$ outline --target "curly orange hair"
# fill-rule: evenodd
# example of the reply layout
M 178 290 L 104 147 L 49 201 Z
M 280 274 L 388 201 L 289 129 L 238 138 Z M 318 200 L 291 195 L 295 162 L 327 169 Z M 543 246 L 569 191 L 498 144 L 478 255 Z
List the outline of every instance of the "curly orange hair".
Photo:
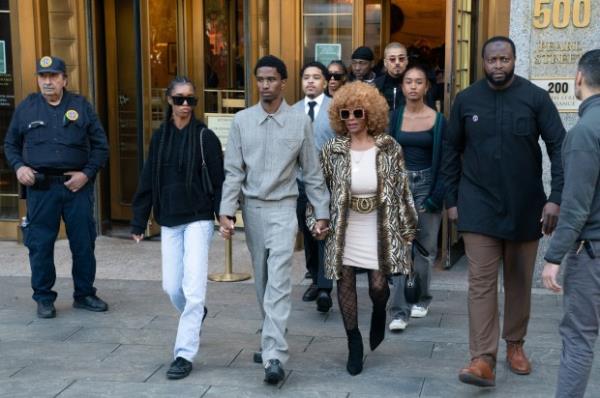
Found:
M 367 131 L 370 135 L 375 136 L 384 133 L 388 125 L 388 114 L 389 108 L 386 100 L 375 87 L 363 82 L 358 81 L 345 84 L 337 91 L 328 110 L 331 128 L 339 135 L 347 135 L 348 132 L 344 123 L 340 118 L 339 113 L 340 109 L 348 109 L 363 108 L 365 111 Z

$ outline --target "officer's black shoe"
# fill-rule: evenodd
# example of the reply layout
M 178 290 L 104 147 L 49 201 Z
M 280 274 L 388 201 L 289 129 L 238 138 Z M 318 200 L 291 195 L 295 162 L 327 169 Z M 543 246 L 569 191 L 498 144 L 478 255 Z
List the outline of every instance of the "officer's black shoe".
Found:
M 187 377 L 190 373 L 192 369 L 192 362 L 189 361 L 181 357 L 177 357 L 171 364 L 169 369 L 167 370 L 166 375 L 168 379 L 181 379 Z
M 320 290 L 318 294 L 316 301 L 317 307 L 317 311 L 325 313 L 329 311 L 329 310 L 332 306 L 332 300 L 330 296 L 330 293 L 324 290 Z
M 302 300 L 305 302 L 315 301 L 319 292 L 317 285 L 313 284 L 311 284 L 308 289 L 307 289 L 303 295 Z
M 91 296 L 79 297 L 74 299 L 73 306 L 74 308 L 78 308 L 96 312 L 103 312 L 108 310 L 108 304 L 99 298 L 95 295 L 89 295 Z
M 283 367 L 278 359 L 272 359 L 268 361 L 265 367 L 265 377 L 264 381 L 270 384 L 276 384 L 283 380 L 285 373 Z
M 253 362 L 256 363 L 262 364 L 262 352 L 260 351 L 255 351 L 253 355 Z
M 38 318 L 55 318 L 56 316 L 56 311 L 53 302 L 49 301 L 38 301 L 37 304 L 37 314 Z

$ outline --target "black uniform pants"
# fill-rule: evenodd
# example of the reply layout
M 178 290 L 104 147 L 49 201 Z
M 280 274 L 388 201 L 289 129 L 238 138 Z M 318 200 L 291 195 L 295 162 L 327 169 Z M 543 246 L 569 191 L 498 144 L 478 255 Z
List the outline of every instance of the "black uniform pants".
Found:
M 74 298 L 96 294 L 93 284 L 95 278 L 96 264 L 94 253 L 96 233 L 93 215 L 93 184 L 89 183 L 75 193 L 67 189 L 62 182 L 52 182 L 46 191 L 27 187 L 27 219 L 23 226 L 24 244 L 28 247 L 31 270 L 31 282 L 34 293 L 32 298 L 36 301 L 55 301 L 57 294 L 52 289 L 56 279 L 54 259 L 54 245 L 59 231 L 61 216 L 64 221 L 72 255 L 72 274 L 74 285 Z
M 324 274 L 324 241 L 314 239 L 311 232 L 306 225 L 306 208 L 308 201 L 305 191 L 303 182 L 298 181 L 299 194 L 297 202 L 297 206 L 296 210 L 299 228 L 303 235 L 306 266 L 307 270 L 311 273 L 313 284 L 317 285 L 319 289 L 331 292 L 333 284 L 332 280 L 326 278 Z

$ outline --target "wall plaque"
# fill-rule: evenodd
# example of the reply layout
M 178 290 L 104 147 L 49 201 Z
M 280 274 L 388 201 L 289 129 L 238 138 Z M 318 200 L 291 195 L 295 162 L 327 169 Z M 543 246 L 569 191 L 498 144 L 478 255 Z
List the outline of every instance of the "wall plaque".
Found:
M 596 0 L 532 0 L 532 22 L 531 40 L 530 73 L 532 82 L 548 91 L 560 112 L 577 112 L 579 103 L 574 95 L 574 79 L 577 63 L 582 54 L 589 50 L 600 47 L 600 3 Z

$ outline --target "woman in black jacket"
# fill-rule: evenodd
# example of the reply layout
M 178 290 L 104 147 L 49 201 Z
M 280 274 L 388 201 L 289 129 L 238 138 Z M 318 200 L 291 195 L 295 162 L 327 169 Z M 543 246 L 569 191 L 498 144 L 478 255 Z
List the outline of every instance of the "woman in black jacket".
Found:
M 195 119 L 193 109 L 197 102 L 194 84 L 186 77 L 176 77 L 169 85 L 166 92 L 168 107 L 165 120 L 152 136 L 148 157 L 144 165 L 133 204 L 132 237 L 139 242 L 143 237 L 151 209 L 157 222 L 161 225 L 161 240 L 163 288 L 181 315 L 174 350 L 174 360 L 167 372 L 167 378 L 178 379 L 186 377 L 192 369 L 192 362 L 199 349 L 201 324 L 206 312 L 204 305 L 207 281 L 208 252 L 214 228 L 214 217 L 219 214 L 219 206 L 224 175 L 222 150 L 218 137 L 200 121 Z

